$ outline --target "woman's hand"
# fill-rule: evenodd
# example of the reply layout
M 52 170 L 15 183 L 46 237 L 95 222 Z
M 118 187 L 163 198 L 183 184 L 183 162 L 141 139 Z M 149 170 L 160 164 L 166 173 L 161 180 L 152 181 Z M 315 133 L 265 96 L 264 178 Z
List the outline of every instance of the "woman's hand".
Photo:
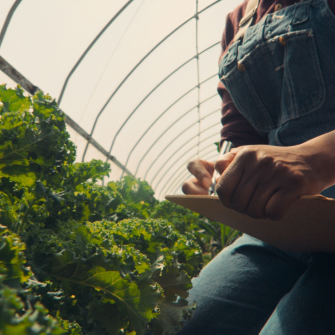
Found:
M 208 189 L 212 183 L 212 178 L 214 171 L 214 163 L 209 162 L 202 160 L 196 160 L 189 162 L 187 168 L 191 174 L 195 176 L 195 178 L 190 178 L 183 184 L 182 189 L 185 194 L 198 195 L 208 195 Z
M 330 182 L 327 177 L 322 175 L 322 170 L 313 161 L 314 158 L 313 151 L 309 145 L 300 145 L 289 147 L 280 147 L 264 145 L 253 145 L 234 149 L 216 162 L 215 168 L 221 175 L 218 181 L 216 189 L 221 202 L 227 207 L 231 208 L 241 213 L 246 214 L 254 218 L 267 218 L 280 221 L 292 203 L 302 195 L 312 195 L 320 193 L 322 190 L 328 187 Z
M 217 192 L 221 201 L 225 206 L 255 218 L 268 218 L 274 220 L 280 220 L 294 201 L 303 195 L 314 195 L 335 184 L 335 130 L 298 145 L 289 147 L 281 147 L 265 145 L 256 145 L 239 147 L 226 154 L 216 162 L 215 169 L 222 175 L 217 181 Z M 214 171 L 214 164 L 200 160 L 189 162 L 188 169 L 195 177 L 186 181 L 183 186 L 183 193 L 188 194 L 203 195 L 208 194 L 208 189 L 211 184 L 211 177 Z

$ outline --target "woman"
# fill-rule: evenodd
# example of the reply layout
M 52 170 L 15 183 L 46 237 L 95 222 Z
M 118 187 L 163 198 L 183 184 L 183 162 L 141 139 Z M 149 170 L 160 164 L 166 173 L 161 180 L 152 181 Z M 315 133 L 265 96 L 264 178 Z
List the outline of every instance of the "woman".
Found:
M 228 16 L 222 43 L 223 51 L 220 60 L 220 79 L 219 92 L 223 100 L 222 117 L 223 126 L 222 139 L 232 141 L 235 148 L 215 163 L 198 160 L 189 163 L 188 169 L 195 176 L 182 186 L 185 194 L 206 194 L 215 167 L 221 174 L 217 189 L 221 202 L 226 206 L 255 218 L 281 219 L 292 203 L 302 195 L 322 194 L 335 199 L 335 135 L 335 0 L 285 1 L 260 0 L 255 24 L 247 30 L 243 39 L 233 40 L 239 29 L 239 22 L 246 12 L 247 0 Z M 221 252 L 211 263 L 206 266 L 194 283 L 189 299 L 198 303 L 193 319 L 178 334 L 202 334 L 245 335 L 249 334 L 312 335 L 335 334 L 335 254 L 285 252 L 244 234 L 232 245 Z

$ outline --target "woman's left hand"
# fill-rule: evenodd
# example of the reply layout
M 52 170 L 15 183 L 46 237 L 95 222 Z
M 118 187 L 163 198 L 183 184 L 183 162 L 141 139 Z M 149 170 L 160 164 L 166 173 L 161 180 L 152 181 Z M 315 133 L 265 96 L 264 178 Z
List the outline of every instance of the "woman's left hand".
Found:
M 289 147 L 280 147 L 265 145 L 253 145 L 241 147 L 234 149 L 229 153 L 222 156 L 215 164 L 215 168 L 221 175 L 217 183 L 217 192 L 221 201 L 225 206 L 252 217 L 261 219 L 266 218 L 274 220 L 280 220 L 294 201 L 303 195 L 312 195 L 317 194 L 329 186 L 329 178 L 323 175 L 321 170 L 313 162 L 314 157 L 311 153 L 310 147 L 305 145 L 300 145 Z

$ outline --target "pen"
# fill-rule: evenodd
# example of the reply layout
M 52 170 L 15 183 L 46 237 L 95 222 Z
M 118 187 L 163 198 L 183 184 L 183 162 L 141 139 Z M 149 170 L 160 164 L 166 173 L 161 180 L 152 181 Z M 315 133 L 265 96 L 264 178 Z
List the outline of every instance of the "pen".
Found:
M 212 184 L 209 188 L 208 193 L 210 195 L 216 195 L 215 187 L 216 185 L 216 179 L 220 176 L 218 172 L 216 171 L 214 171 L 212 179 Z M 220 151 L 219 157 L 220 157 L 231 150 L 232 144 L 232 142 L 228 141 L 224 141 L 221 146 Z

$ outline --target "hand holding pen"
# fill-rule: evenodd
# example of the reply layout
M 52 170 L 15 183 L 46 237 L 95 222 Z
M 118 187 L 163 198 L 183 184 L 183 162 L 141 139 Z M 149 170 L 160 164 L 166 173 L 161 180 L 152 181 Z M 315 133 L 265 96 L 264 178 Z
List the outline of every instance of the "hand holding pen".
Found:
M 213 174 L 211 187 L 209 187 L 208 194 L 211 195 L 216 195 L 216 191 L 215 188 L 216 184 L 216 180 L 220 177 L 220 174 L 215 170 Z M 232 142 L 228 141 L 224 141 L 221 146 L 220 151 L 219 157 L 229 152 L 231 152 L 230 151 L 232 147 Z
M 193 176 L 185 181 L 182 188 L 184 194 L 195 195 L 214 195 L 216 180 L 220 177 L 220 173 L 215 173 L 215 163 L 199 159 L 188 162 L 187 168 Z M 221 147 L 220 153 L 220 157 L 225 154 L 229 152 L 232 146 L 232 142 L 224 141 Z

